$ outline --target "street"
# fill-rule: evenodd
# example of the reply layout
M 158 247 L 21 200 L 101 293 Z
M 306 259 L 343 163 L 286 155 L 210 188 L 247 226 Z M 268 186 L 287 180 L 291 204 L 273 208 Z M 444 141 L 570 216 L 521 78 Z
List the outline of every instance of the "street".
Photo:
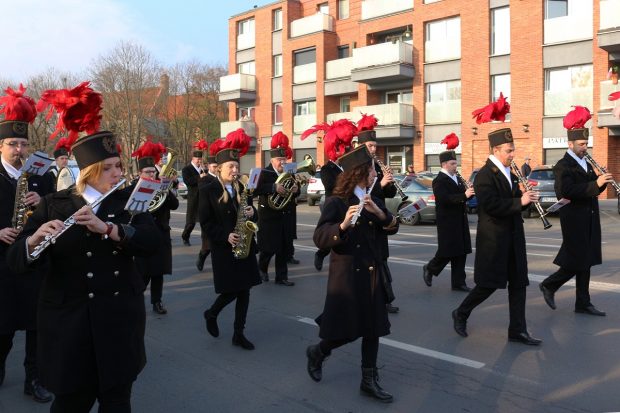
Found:
M 378 362 L 382 386 L 394 395 L 394 403 L 385 405 L 360 395 L 360 341 L 339 348 L 324 362 L 322 382 L 314 383 L 306 372 L 305 347 L 318 341 L 318 330 L 312 321 L 322 311 L 328 270 L 328 258 L 319 274 L 313 267 L 314 246 L 312 236 L 320 208 L 303 203 L 298 206 L 298 238 L 294 244 L 299 265 L 289 265 L 289 278 L 297 284 L 293 287 L 274 285 L 273 259 L 270 268 L 271 281 L 252 288 L 245 334 L 257 347 L 250 352 L 231 345 L 234 303 L 224 309 L 218 319 L 220 338 L 212 338 L 206 331 L 202 313 L 215 300 L 209 258 L 202 273 L 194 267 L 200 243 L 199 226 L 192 232 L 191 247 L 182 245 L 180 235 L 185 219 L 185 202 L 172 214 L 174 274 L 165 278 L 163 301 L 169 312 L 159 317 L 152 312 L 147 292 L 145 299 L 147 314 L 146 344 L 148 363 L 133 387 L 133 412 L 475 412 L 604 412 L 620 410 L 620 352 L 616 351 L 620 343 L 620 258 L 620 220 L 614 199 L 602 203 L 603 265 L 592 268 L 591 296 L 593 304 L 608 314 L 605 318 L 573 313 L 575 287 L 572 281 L 556 293 L 557 310 L 551 310 L 544 302 L 537 283 L 557 269 L 552 261 L 562 241 L 559 217 L 549 217 L 553 227 L 545 232 L 538 217 L 525 220 L 530 280 L 526 311 L 529 333 L 545 342 L 538 348 L 507 341 L 508 307 L 507 290 L 499 290 L 472 313 L 468 323 L 469 338 L 459 337 L 452 328 L 451 311 L 458 306 L 466 294 L 451 291 L 449 267 L 427 287 L 422 280 L 422 266 L 434 255 L 437 244 L 435 225 L 402 226 L 398 234 L 390 238 L 390 265 L 399 313 L 390 316 L 392 333 L 381 340 Z M 24 333 L 18 332 L 8 360 L 5 384 L 0 389 L 0 413 L 49 412 L 49 404 L 39 405 L 23 394 Z M 473 287 L 473 253 L 467 258 L 468 285 Z M 476 215 L 469 215 L 473 246 L 475 245 Z

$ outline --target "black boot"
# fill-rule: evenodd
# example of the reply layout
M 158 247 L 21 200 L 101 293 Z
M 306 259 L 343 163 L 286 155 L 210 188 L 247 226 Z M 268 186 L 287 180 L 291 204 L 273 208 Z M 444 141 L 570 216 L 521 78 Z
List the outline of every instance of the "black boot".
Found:
M 37 379 L 32 380 L 27 380 L 24 384 L 24 394 L 33 396 L 34 400 L 41 403 L 46 403 L 51 401 L 53 397 L 51 393 L 47 391 L 47 389 L 41 385 Z
M 321 381 L 322 377 L 322 363 L 327 357 L 321 350 L 319 344 L 316 345 L 308 346 L 306 351 L 307 359 L 308 357 L 307 366 L 307 371 L 312 380 L 316 382 Z
M 362 378 L 360 388 L 361 393 L 367 396 L 372 397 L 382 402 L 387 403 L 391 403 L 393 400 L 393 396 L 382 389 L 378 383 L 379 379 L 377 369 L 376 367 L 370 368 L 366 368 L 362 367 Z
M 239 332 L 235 331 L 233 336 L 232 339 L 232 343 L 233 345 L 242 347 L 243 349 L 250 350 L 254 350 L 255 348 L 254 344 L 247 339 L 244 335 L 243 332 Z
M 198 257 L 196 261 L 196 266 L 199 271 L 201 271 L 203 270 L 205 261 L 208 256 L 210 251 L 208 250 L 206 251 L 200 251 L 198 255 Z
M 209 334 L 213 336 L 214 337 L 218 337 L 219 335 L 219 328 L 217 322 L 217 316 L 212 314 L 210 310 L 206 310 L 203 314 L 204 319 L 205 317 L 206 323 L 206 328 Z
M 152 305 L 153 309 L 154 312 L 161 315 L 167 314 L 167 309 L 164 307 L 162 302 L 160 301 L 158 302 L 157 302 Z

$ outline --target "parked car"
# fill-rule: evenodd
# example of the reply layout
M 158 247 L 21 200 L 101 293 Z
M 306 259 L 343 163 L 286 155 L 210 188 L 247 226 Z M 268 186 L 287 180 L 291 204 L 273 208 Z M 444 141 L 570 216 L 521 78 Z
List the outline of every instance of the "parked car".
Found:
M 426 177 L 413 179 L 403 191 L 408 197 L 405 202 L 398 196 L 386 199 L 386 206 L 392 214 L 397 215 L 399 210 L 415 202 L 420 198 L 423 198 L 427 204 L 427 207 L 415 214 L 409 219 L 399 217 L 400 223 L 408 225 L 416 225 L 422 222 L 435 222 L 436 218 L 435 207 L 435 198 L 433 194 L 431 181 Z
M 478 201 L 475 195 L 474 196 L 467 200 L 467 209 L 468 213 L 472 214 L 476 213 L 476 209 L 478 205 Z M 472 172 L 469 178 L 469 182 L 473 185 L 475 178 L 478 173 L 480 169 L 479 168 L 475 168 Z
M 325 192 L 325 189 L 321 179 L 321 174 L 319 169 L 312 178 L 310 176 L 307 187 L 307 199 L 308 205 L 313 206 L 320 201 Z
M 557 199 L 554 188 L 555 178 L 552 167 L 545 165 L 542 166 L 534 167 L 527 178 L 530 185 L 535 190 L 539 192 L 539 202 L 542 208 L 545 209 L 557 202 Z M 533 212 L 536 212 L 536 207 L 530 203 L 530 207 L 523 211 L 523 216 L 527 218 L 531 217 Z
M 178 179 L 177 196 L 178 196 L 184 199 L 187 199 L 188 193 L 187 187 L 185 183 L 183 182 L 183 178 L 179 176 L 177 179 Z

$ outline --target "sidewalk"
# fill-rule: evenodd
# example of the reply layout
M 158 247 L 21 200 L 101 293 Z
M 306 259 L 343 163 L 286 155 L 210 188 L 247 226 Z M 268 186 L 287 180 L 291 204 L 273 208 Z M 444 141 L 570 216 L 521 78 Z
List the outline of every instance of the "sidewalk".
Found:
M 601 211 L 618 212 L 618 199 L 616 198 L 609 198 L 611 199 L 599 200 L 599 206 Z

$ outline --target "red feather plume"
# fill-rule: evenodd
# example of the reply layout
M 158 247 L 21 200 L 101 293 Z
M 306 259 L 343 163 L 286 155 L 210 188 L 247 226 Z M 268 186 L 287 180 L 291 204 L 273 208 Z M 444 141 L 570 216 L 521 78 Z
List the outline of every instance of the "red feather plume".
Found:
M 35 101 L 30 97 L 25 94 L 26 88 L 20 83 L 18 90 L 16 91 L 9 87 L 5 91 L 6 95 L 1 97 L 0 98 L 0 114 L 4 114 L 4 120 L 22 121 L 25 122 L 32 123 L 37 115 L 37 111 Z
M 358 132 L 364 131 L 367 130 L 374 130 L 374 129 L 378 124 L 378 120 L 375 116 L 371 114 L 371 115 L 362 114 L 362 118 L 357 122 L 357 128 Z
M 201 138 L 201 139 L 194 143 L 193 147 L 198 150 L 200 150 L 204 151 L 208 149 L 208 145 L 207 140 L 206 142 L 204 138 Z
M 247 152 L 249 148 L 251 140 L 251 137 L 246 134 L 243 128 L 238 128 L 238 129 L 227 134 L 225 142 L 226 148 L 237 149 L 239 152 L 239 157 L 244 156 Z
M 156 165 L 160 160 L 163 153 L 165 153 L 166 149 L 161 143 L 156 143 L 152 142 L 153 136 L 147 136 L 146 141 L 135 151 L 131 155 L 131 157 L 136 157 L 140 158 L 147 157 L 152 157 Z
M 342 156 L 351 145 L 354 136 L 356 136 L 358 132 L 357 127 L 354 123 L 347 119 L 340 119 L 332 123 L 324 138 L 324 144 L 326 153 L 329 159 L 333 161 L 337 160 L 341 156 Z
M 610 101 L 614 101 L 620 99 L 620 91 L 616 91 L 618 92 L 613 92 L 609 94 L 608 99 Z
M 329 129 L 330 125 L 324 122 L 323 123 L 315 125 L 309 129 L 308 129 L 301 134 L 300 139 L 303 140 L 314 133 L 321 131 L 327 132 Z
M 485 123 L 493 121 L 499 121 L 504 122 L 507 114 L 510 113 L 510 104 L 506 100 L 501 91 L 500 95 L 497 101 L 491 103 L 479 109 L 474 110 L 472 113 L 473 117 L 476 121 L 477 124 Z
M 61 137 L 57 142 L 55 146 L 54 150 L 57 150 L 61 148 L 65 148 L 69 154 L 70 152 L 71 154 L 71 148 L 73 144 L 68 137 Z
M 588 108 L 581 106 L 574 106 L 574 109 L 567 113 L 563 120 L 563 126 L 567 129 L 576 129 L 583 128 L 586 122 L 592 118 L 591 114 Z
M 440 143 L 442 144 L 446 144 L 446 148 L 447 150 L 451 150 L 457 148 L 459 145 L 459 140 L 458 136 L 454 133 L 451 133 L 445 137 Z
M 211 143 L 210 147 L 209 152 L 211 156 L 215 156 L 219 151 L 226 148 L 226 141 L 223 139 L 217 139 Z
M 286 155 L 287 159 L 292 158 L 293 152 L 289 145 L 289 138 L 285 134 L 280 131 L 273 135 L 271 141 L 271 149 L 284 148 Z

